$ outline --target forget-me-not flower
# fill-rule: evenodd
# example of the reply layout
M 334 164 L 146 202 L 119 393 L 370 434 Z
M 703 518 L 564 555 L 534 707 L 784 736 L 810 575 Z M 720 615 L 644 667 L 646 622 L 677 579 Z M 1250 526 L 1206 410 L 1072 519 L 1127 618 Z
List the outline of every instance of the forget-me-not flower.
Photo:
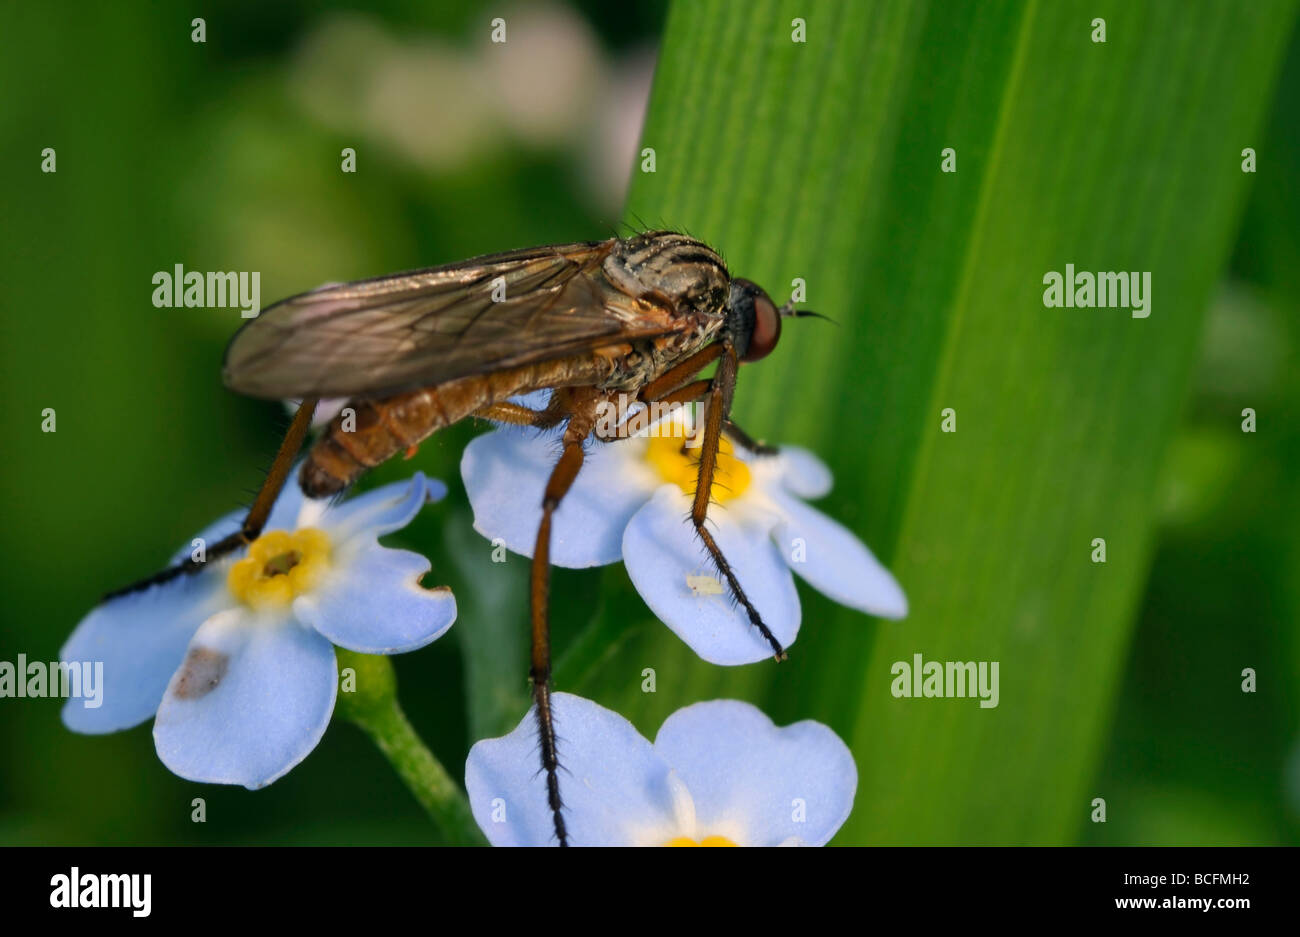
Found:
M 690 431 L 678 415 L 668 415 L 650 427 L 650 435 L 590 445 L 580 474 L 554 515 L 550 561 L 557 566 L 582 568 L 622 561 L 638 591 L 654 613 L 706 661 L 726 665 L 746 664 L 769 657 L 773 650 L 731 598 L 689 520 L 700 449 L 683 444 Z M 775 455 L 753 455 L 723 437 L 709 512 L 710 530 L 748 596 L 776 638 L 788 648 L 800 627 L 800 606 L 791 570 L 838 603 L 884 618 L 905 618 L 908 602 L 895 579 L 851 531 L 803 502 L 830 492 L 831 472 L 812 452 L 784 446 Z M 463 455 L 461 469 L 478 532 L 525 556 L 532 556 L 541 515 L 542 491 L 556 460 L 556 433 L 507 426 L 473 439 Z
M 132 727 L 153 716 L 157 754 L 170 770 L 190 780 L 261 787 L 281 777 L 310 753 L 322 737 L 333 711 L 338 683 L 334 645 L 362 653 L 389 654 L 415 650 L 442 635 L 456 619 L 456 602 L 447 588 L 425 589 L 419 582 L 431 564 L 417 553 L 380 546 L 378 537 L 406 526 L 426 502 L 444 496 L 446 487 L 417 473 L 410 481 L 387 485 L 338 504 L 305 498 L 293 483 L 278 497 L 263 534 L 242 554 L 212 560 L 200 571 L 101 603 L 82 620 L 60 652 L 62 661 L 103 661 L 103 705 L 92 709 L 70 699 L 62 712 L 65 725 L 77 732 L 105 733 Z M 242 514 L 233 512 L 198 535 L 201 546 L 238 530 Z M 173 559 L 177 562 L 192 552 L 188 547 Z
M 564 815 L 571 844 L 593 846 L 736 846 L 825 845 L 848 817 L 856 791 L 857 771 L 849 750 L 830 728 L 810 720 L 779 728 L 755 706 L 735 700 L 704 701 L 678 710 L 663 723 L 652 745 L 622 716 L 581 697 L 559 692 L 552 697 L 556 729 L 563 740 Z M 494 846 L 540 846 L 556 844 L 543 775 L 536 770 L 537 728 L 532 712 L 506 737 L 478 742 L 470 751 L 466 768 L 466 786 L 475 819 Z

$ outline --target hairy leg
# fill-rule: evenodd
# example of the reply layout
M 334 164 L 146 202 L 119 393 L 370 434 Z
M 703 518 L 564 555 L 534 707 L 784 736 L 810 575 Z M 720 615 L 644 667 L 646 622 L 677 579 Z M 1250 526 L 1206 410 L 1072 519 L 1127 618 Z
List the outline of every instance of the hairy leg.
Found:
M 763 621 L 761 615 L 748 598 L 729 564 L 706 525 L 722 430 L 729 411 L 737 377 L 738 361 L 734 348 L 727 345 L 719 359 L 719 366 L 705 396 L 706 414 L 700 450 L 700 460 L 696 489 L 692 505 L 691 520 L 698 536 L 738 602 L 745 610 L 749 620 L 773 649 L 775 659 L 779 661 L 786 658 L 786 651 Z
M 556 836 L 561 846 L 568 846 L 568 835 L 563 816 L 558 774 L 559 764 L 551 700 L 551 656 L 549 622 L 549 551 L 553 515 L 576 478 L 583 464 L 585 439 L 592 433 L 597 419 L 597 407 L 604 394 L 586 388 L 574 390 L 565 395 L 569 421 L 564 431 L 562 452 L 549 478 L 543 496 L 542 511 L 531 569 L 530 589 L 531 609 L 531 663 L 530 674 L 536 710 L 542 768 L 545 775 L 548 801 Z

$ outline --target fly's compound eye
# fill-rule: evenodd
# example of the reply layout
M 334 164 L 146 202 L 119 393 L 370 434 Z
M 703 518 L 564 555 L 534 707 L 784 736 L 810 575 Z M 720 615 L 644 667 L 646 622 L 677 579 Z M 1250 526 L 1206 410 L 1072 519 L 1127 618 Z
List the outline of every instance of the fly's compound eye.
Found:
M 757 361 L 767 356 L 777 345 L 781 331 L 781 316 L 776 306 L 765 293 L 759 292 L 753 299 L 753 322 L 752 331 L 748 347 L 742 360 L 746 362 Z

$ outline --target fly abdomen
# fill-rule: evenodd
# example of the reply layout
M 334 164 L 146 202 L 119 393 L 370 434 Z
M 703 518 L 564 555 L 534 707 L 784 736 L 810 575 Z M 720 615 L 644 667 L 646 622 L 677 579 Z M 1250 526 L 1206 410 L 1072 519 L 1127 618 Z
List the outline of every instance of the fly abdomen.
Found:
M 593 378 L 595 364 L 577 359 L 533 365 L 458 379 L 380 399 L 350 401 L 332 421 L 309 451 L 300 471 L 299 484 L 306 495 L 317 499 L 341 492 L 367 471 L 406 449 L 419 444 L 436 431 L 464 419 L 486 406 L 539 387 L 551 387 Z
M 300 471 L 300 486 L 307 496 L 317 498 L 333 495 L 351 484 L 368 469 L 385 461 L 397 452 L 415 445 L 432 433 L 466 414 L 451 415 L 443 407 L 438 388 L 431 386 L 380 400 L 351 401 L 331 422 L 325 432 L 312 447 Z
M 459 421 L 486 405 L 509 396 L 518 390 L 517 381 L 501 381 L 502 375 L 483 375 L 460 379 L 380 399 L 351 401 L 332 421 L 310 451 L 300 473 L 300 486 L 309 497 L 325 497 L 343 490 L 368 470 L 384 462 L 397 453 L 417 445 L 436 431 Z

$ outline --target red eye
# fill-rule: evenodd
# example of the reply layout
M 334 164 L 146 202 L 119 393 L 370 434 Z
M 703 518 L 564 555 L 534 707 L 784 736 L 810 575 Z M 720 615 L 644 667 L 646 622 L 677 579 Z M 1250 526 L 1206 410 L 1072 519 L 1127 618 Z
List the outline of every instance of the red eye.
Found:
M 766 295 L 760 294 L 754 297 L 754 318 L 753 329 L 747 351 L 742 360 L 746 362 L 756 361 L 765 357 L 774 349 L 778 342 L 781 330 L 781 317 L 776 307 Z

